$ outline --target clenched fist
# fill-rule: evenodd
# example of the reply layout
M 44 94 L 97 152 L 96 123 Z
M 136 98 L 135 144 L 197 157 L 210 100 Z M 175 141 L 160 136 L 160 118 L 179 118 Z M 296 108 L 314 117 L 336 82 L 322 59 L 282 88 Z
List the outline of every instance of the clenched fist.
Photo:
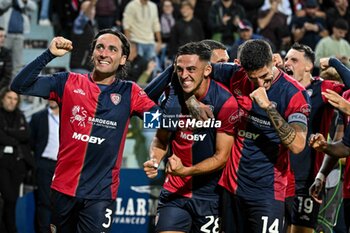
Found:
M 56 37 L 54 38 L 53 38 L 49 46 L 49 49 L 52 54 L 58 57 L 60 57 L 71 51 L 73 48 L 72 42 L 70 40 L 66 39 L 63 37 Z

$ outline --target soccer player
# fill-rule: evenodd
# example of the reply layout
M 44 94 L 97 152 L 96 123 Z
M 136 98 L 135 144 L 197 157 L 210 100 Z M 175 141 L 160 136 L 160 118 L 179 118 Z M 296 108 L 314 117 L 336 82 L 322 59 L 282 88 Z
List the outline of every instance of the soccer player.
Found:
M 316 177 L 314 184 L 310 188 L 310 194 L 316 199 L 320 199 L 320 194 L 325 182 L 325 178 L 333 168 L 338 159 L 333 158 L 339 158 L 346 157 L 346 162 L 344 174 L 343 191 L 344 215 L 345 223 L 347 232 L 350 231 L 350 181 L 349 175 L 350 171 L 350 162 L 349 158 L 350 154 L 350 127 L 349 124 L 346 128 L 345 133 L 343 139 L 337 142 L 328 142 L 323 135 L 319 133 L 313 134 L 310 137 L 310 145 L 316 150 L 327 154 L 321 167 L 320 171 Z M 349 93 L 347 93 L 348 100 L 350 96 Z M 348 125 L 348 119 L 347 122 Z
M 271 48 L 264 40 L 249 40 L 240 47 L 238 57 L 241 65 L 233 64 L 218 64 L 214 65 L 213 77 L 228 86 L 236 98 L 241 109 L 241 120 L 235 130 L 235 139 L 231 157 L 229 158 L 219 183 L 229 192 L 232 200 L 233 215 L 231 220 L 234 232 L 258 232 L 277 231 L 282 232 L 284 213 L 284 205 L 289 159 L 289 150 L 297 154 L 303 150 L 306 142 L 307 120 L 310 109 L 307 95 L 305 89 L 282 71 L 274 66 Z
M 24 68 L 16 77 L 11 86 L 12 90 L 25 95 L 33 95 L 56 101 L 60 108 L 60 143 L 56 168 L 51 187 L 52 193 L 53 214 L 52 218 L 51 231 L 67 233 L 76 232 L 109 232 L 112 224 L 112 216 L 116 206 L 115 201 L 119 184 L 119 173 L 122 161 L 122 154 L 129 120 L 132 114 L 142 115 L 146 111 L 152 111 L 159 108 L 147 96 L 141 88 L 134 83 L 122 80 L 123 76 L 124 65 L 129 55 L 129 44 L 126 38 L 121 32 L 109 29 L 100 31 L 95 37 L 92 44 L 92 60 L 94 67 L 92 72 L 87 74 L 80 74 L 69 72 L 56 73 L 52 75 L 44 76 L 39 75 L 40 71 L 53 59 L 64 55 L 73 49 L 72 42 L 62 37 L 55 37 L 51 42 L 47 50 Z
M 215 125 L 191 127 L 179 125 L 174 133 L 164 128 L 158 130 L 151 146 L 150 153 L 150 160 L 144 163 L 144 169 L 149 178 L 157 176 L 157 166 L 164 157 L 168 149 L 168 144 L 171 144 L 171 155 L 168 159 L 166 170 L 167 176 L 159 200 L 156 227 L 156 232 L 219 232 L 219 191 L 218 183 L 222 170 L 230 154 L 233 141 L 232 133 L 239 118 L 237 102 L 230 92 L 220 84 L 212 80 L 208 76 L 211 72 L 211 66 L 209 62 L 212 53 L 210 48 L 203 42 L 192 42 L 179 48 L 175 64 L 175 70 L 183 93 L 194 95 L 203 103 L 211 106 L 215 118 L 209 120 L 206 122 L 215 122 Z M 186 115 L 188 111 L 184 103 L 180 101 L 183 117 L 179 117 L 178 121 L 186 124 L 191 121 L 199 122 Z
M 350 160 L 348 159 L 350 146 L 349 142 L 350 134 L 349 119 L 348 115 L 350 112 L 349 99 L 350 101 L 350 91 L 348 90 L 344 92 L 342 98 L 337 92 L 327 89 L 321 94 L 328 99 L 329 103 L 340 110 L 348 116 L 344 116 L 344 124 L 347 125 L 343 139 L 337 142 L 327 142 L 322 133 L 315 133 L 311 135 L 309 144 L 316 150 L 326 154 L 323 160 L 322 165 L 317 174 L 314 181 L 309 190 L 310 194 L 314 199 L 319 200 L 321 191 L 325 183 L 325 178 L 332 170 L 340 157 L 346 157 L 346 162 L 344 174 L 343 189 L 344 217 L 346 226 L 348 231 L 350 230 L 350 175 Z M 343 80 L 350 79 L 350 70 L 341 64 L 337 63 L 332 63 L 331 59 L 327 59 L 320 63 L 326 67 L 329 65 L 333 66 L 341 76 Z
M 324 80 L 318 77 L 312 77 L 312 72 L 315 60 L 315 55 L 310 47 L 296 42 L 287 53 L 285 57 L 285 61 L 284 65 L 286 73 L 290 75 L 303 86 L 304 86 L 311 100 L 311 111 L 309 119 L 308 132 L 308 136 L 312 133 L 320 132 L 325 135 L 329 133 L 332 117 L 335 109 L 328 103 L 328 101 L 321 93 L 328 89 L 341 94 L 345 89 L 344 84 L 329 80 Z M 312 233 L 317 222 L 318 215 L 320 204 L 311 197 L 308 190 L 312 183 L 316 174 L 320 167 L 324 156 L 323 152 L 318 152 L 306 145 L 304 150 L 300 153 L 296 155 L 291 152 L 291 165 L 295 178 L 295 195 L 293 208 L 291 216 L 291 232 L 295 233 L 299 232 Z M 341 65 L 340 61 L 334 58 L 328 59 L 331 64 L 339 63 Z M 346 86 L 350 88 L 350 79 L 343 79 Z M 321 59 L 321 64 L 326 61 Z
M 144 89 L 147 94 L 150 98 L 156 102 L 157 102 L 159 98 L 162 94 L 165 89 L 171 81 L 173 72 L 174 72 L 173 66 L 169 66 L 159 76 L 151 81 Z M 217 41 L 207 39 L 209 40 L 202 40 L 202 42 L 209 46 L 212 52 L 210 59 L 210 63 L 228 62 L 229 58 L 225 45 Z M 207 114 L 211 115 L 210 113 Z

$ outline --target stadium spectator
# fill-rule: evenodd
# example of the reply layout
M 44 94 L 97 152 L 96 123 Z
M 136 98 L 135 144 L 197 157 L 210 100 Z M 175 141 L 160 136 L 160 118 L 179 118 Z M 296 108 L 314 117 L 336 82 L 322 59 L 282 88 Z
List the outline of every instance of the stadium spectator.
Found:
M 97 31 L 95 16 L 96 11 L 95 6 L 97 0 L 89 0 L 83 2 L 80 7 L 80 12 L 78 17 L 74 20 L 74 24 L 72 34 L 72 41 L 75 48 L 71 53 L 69 67 L 72 72 L 82 73 L 86 73 L 91 72 L 92 68 L 92 64 L 90 56 L 91 48 L 91 44 Z
M 10 6 L 4 14 L 0 16 L 0 26 L 4 28 L 6 32 L 7 36 L 5 43 L 5 47 L 11 50 L 13 68 L 12 73 L 12 78 L 17 74 L 24 64 L 23 63 L 23 58 L 24 38 L 26 33 L 27 35 L 30 31 L 30 20 L 29 16 L 30 12 L 35 11 L 37 7 L 36 2 L 32 0 L 21 0 L 7 1 L 4 2 L 9 2 Z
M 348 22 L 350 22 L 350 12 L 349 1 L 347 0 L 333 0 L 334 6 L 327 9 L 326 12 L 327 17 L 326 18 L 326 22 L 327 28 L 329 32 L 332 32 L 332 28 L 334 24 L 334 22 L 340 18 L 341 18 L 347 21 Z M 345 38 L 350 44 L 350 32 L 349 30 Z
M 291 38 L 288 27 L 288 10 L 284 9 L 284 6 L 282 0 L 268 0 L 270 4 L 264 10 L 260 10 L 259 12 L 257 21 L 259 34 L 268 39 L 275 47 L 278 52 L 286 42 L 282 40 L 291 40 Z M 289 11 L 291 15 L 291 11 L 289 7 Z
M 145 87 L 147 83 L 151 80 L 154 74 L 157 65 L 155 61 L 151 60 L 149 60 L 149 61 L 142 57 L 137 53 L 137 47 L 136 43 L 132 42 L 130 42 L 130 54 L 128 59 L 130 62 L 130 64 L 128 68 L 128 80 L 134 81 L 135 82 L 142 87 Z
M 16 227 L 16 203 L 19 196 L 19 192 L 20 184 L 24 179 L 27 169 L 28 162 L 32 162 L 31 152 L 29 143 L 30 139 L 30 132 L 29 127 L 23 114 L 19 109 L 20 100 L 20 96 L 6 87 L 0 90 L 0 190 L 1 196 L 4 201 L 2 220 L 2 224 L 0 227 L 0 232 L 7 233 L 12 233 L 17 232 Z
M 137 43 L 139 55 L 143 57 L 148 60 L 154 59 L 161 48 L 162 42 L 160 30 L 161 30 L 160 25 L 158 13 L 158 9 L 155 3 L 151 1 L 147 0 L 131 0 L 127 5 L 123 14 L 123 26 L 125 34 L 130 41 Z
M 246 16 L 244 8 L 234 0 L 221 0 L 214 3 L 209 9 L 208 22 L 210 28 L 213 36 L 212 38 L 224 44 L 230 50 L 231 46 L 235 41 L 235 34 L 237 34 L 238 29 L 238 25 L 241 20 L 246 18 Z
M 263 6 L 264 2 L 264 0 L 237 0 L 237 3 L 241 4 L 244 8 L 246 13 L 247 20 L 248 20 L 252 23 L 253 27 L 253 30 L 256 31 L 257 27 L 257 18 L 259 9 Z
M 334 22 L 334 26 L 332 28 L 332 35 L 328 36 L 321 39 L 316 46 L 315 52 L 316 58 L 316 66 L 319 67 L 319 62 L 321 58 L 325 57 L 329 57 L 333 56 L 340 60 L 342 63 L 348 67 L 350 67 L 350 43 L 344 39 L 349 29 L 349 25 L 348 22 L 340 18 Z
M 96 7 L 95 5 L 96 13 L 96 21 L 98 26 L 98 30 L 115 27 L 117 26 L 116 22 L 118 10 L 117 11 L 116 1 L 114 0 L 97 0 L 99 1 L 95 1 Z
M 186 0 L 181 3 L 180 10 L 182 18 L 176 20 L 175 24 L 172 29 L 171 34 L 170 41 L 168 49 L 168 54 L 170 58 L 173 58 L 176 53 L 177 49 L 181 46 L 189 42 L 199 41 L 204 39 L 204 34 L 201 22 L 198 19 L 194 18 L 194 10 L 193 5 L 188 1 Z
M 62 36 L 68 39 L 71 39 L 71 34 L 73 29 L 73 25 L 74 21 L 79 14 L 79 5 L 82 0 L 51 0 L 52 6 L 52 17 L 51 15 L 52 21 L 51 21 L 54 31 L 54 35 L 57 36 Z
M 59 107 L 57 102 L 50 100 L 47 108 L 32 115 L 30 123 L 31 133 L 31 142 L 34 154 L 36 166 L 36 184 L 37 188 L 35 191 L 35 222 L 37 225 L 37 233 L 45 233 L 50 232 L 51 215 L 50 188 L 51 183 L 54 173 L 56 164 L 59 145 Z
M 305 16 L 297 16 L 293 17 L 291 24 L 291 30 L 293 37 L 294 41 L 303 44 L 308 45 L 313 50 L 315 49 L 316 45 L 322 37 L 328 36 L 328 32 L 326 28 L 325 19 L 321 17 L 317 16 L 318 5 L 317 0 L 306 0 L 304 5 L 305 9 Z
M 51 26 L 51 22 L 49 16 L 51 12 L 51 0 L 41 0 L 40 3 L 40 8 L 39 19 L 38 24 L 41 26 Z
M 253 26 L 249 20 L 245 19 L 244 19 L 240 21 L 238 25 L 239 27 L 239 37 L 235 42 L 232 47 L 232 49 L 230 55 L 230 59 L 232 60 L 238 58 L 238 52 L 240 45 L 241 45 L 245 42 L 252 39 L 263 39 L 267 41 L 270 45 L 273 51 L 275 52 L 276 49 L 275 48 L 273 44 L 266 38 L 265 38 L 259 34 L 254 33 L 253 30 Z
M 11 51 L 8 49 L 4 47 L 5 42 L 6 38 L 6 32 L 4 28 L 0 27 L 0 90 L 5 87 L 8 87 L 11 81 L 12 71 L 13 67 L 12 66 L 12 58 Z

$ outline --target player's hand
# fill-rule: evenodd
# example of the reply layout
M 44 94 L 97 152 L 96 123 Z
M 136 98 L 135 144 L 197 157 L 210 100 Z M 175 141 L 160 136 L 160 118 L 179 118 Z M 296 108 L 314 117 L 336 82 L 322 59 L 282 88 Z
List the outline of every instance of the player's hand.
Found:
M 187 176 L 186 172 L 186 168 L 182 163 L 181 159 L 174 154 L 172 156 L 168 158 L 168 161 L 166 167 L 166 173 L 176 176 L 183 176 L 181 177 Z
M 320 204 L 322 203 L 321 193 L 323 188 L 323 183 L 320 179 L 316 178 L 314 182 L 310 187 L 309 190 L 309 194 L 314 200 Z
M 336 92 L 332 90 L 328 89 L 327 88 L 325 92 L 322 92 L 322 95 L 326 97 L 329 103 L 344 113 L 348 115 L 350 114 L 350 103 Z
M 71 51 L 73 48 L 72 42 L 70 40 L 66 39 L 63 37 L 54 37 L 49 46 L 49 49 L 52 54 L 58 57 L 60 57 Z
M 158 168 L 159 164 L 157 163 L 156 159 L 151 159 L 147 161 L 143 164 L 144 167 L 144 171 L 146 174 L 148 178 L 155 178 L 158 174 Z
M 264 110 L 268 108 L 268 107 L 271 103 L 268 98 L 267 96 L 266 89 L 263 87 L 259 87 L 250 94 L 250 98 L 258 104 Z
M 329 66 L 329 62 L 330 58 L 328 57 L 324 57 L 326 58 L 320 58 L 320 67 L 322 70 L 328 68 Z
M 191 116 L 196 119 L 204 121 L 214 117 L 212 110 L 209 106 L 204 104 L 196 99 L 195 96 L 190 96 L 185 102 L 187 107 L 189 111 Z
M 316 150 L 320 152 L 324 152 L 324 151 L 327 147 L 327 142 L 322 134 L 318 133 L 314 134 L 311 134 L 310 138 L 309 139 L 309 145 Z
M 273 56 L 273 62 L 274 66 L 279 67 L 277 68 L 282 68 L 284 63 L 283 64 L 283 60 L 280 54 L 278 53 L 274 53 Z

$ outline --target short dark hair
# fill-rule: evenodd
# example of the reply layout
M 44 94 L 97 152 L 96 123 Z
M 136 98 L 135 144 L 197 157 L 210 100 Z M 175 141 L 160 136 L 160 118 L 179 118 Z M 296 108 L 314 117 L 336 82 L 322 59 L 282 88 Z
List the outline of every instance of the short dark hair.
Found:
M 272 51 L 271 47 L 265 40 L 259 39 L 250 39 L 252 40 L 248 40 L 239 46 L 238 51 L 239 51 L 239 55 L 238 59 L 239 59 L 242 67 L 248 72 L 257 70 L 272 63 Z
M 334 22 L 333 27 L 343 30 L 348 31 L 349 27 L 349 25 L 347 21 L 344 19 L 340 18 L 338 19 Z
M 97 40 L 101 35 L 108 34 L 112 34 L 118 37 L 122 43 L 122 55 L 124 55 L 126 56 L 126 60 L 128 59 L 130 52 L 130 45 L 129 41 L 125 35 L 123 33 L 116 29 L 108 28 L 110 29 L 103 29 L 98 32 L 94 38 L 91 45 L 91 54 L 92 54 L 96 45 Z M 117 70 L 117 74 L 118 78 L 125 78 L 127 74 L 127 69 L 125 65 L 119 65 L 118 69 Z
M 292 45 L 291 49 L 292 49 L 296 50 L 300 52 L 304 52 L 304 57 L 312 62 L 313 65 L 315 61 L 315 54 L 313 50 L 308 46 L 304 44 L 301 44 L 297 42 L 296 42 Z
M 209 46 L 209 47 L 212 51 L 218 49 L 226 50 L 227 49 L 226 46 L 222 43 L 215 40 L 207 39 L 201 41 L 200 42 L 205 44 Z
M 211 50 L 209 46 L 207 44 L 199 42 L 190 42 L 180 47 L 177 52 L 177 57 L 181 55 L 194 55 L 192 54 L 198 55 L 200 60 L 203 61 L 210 61 L 211 55 Z

